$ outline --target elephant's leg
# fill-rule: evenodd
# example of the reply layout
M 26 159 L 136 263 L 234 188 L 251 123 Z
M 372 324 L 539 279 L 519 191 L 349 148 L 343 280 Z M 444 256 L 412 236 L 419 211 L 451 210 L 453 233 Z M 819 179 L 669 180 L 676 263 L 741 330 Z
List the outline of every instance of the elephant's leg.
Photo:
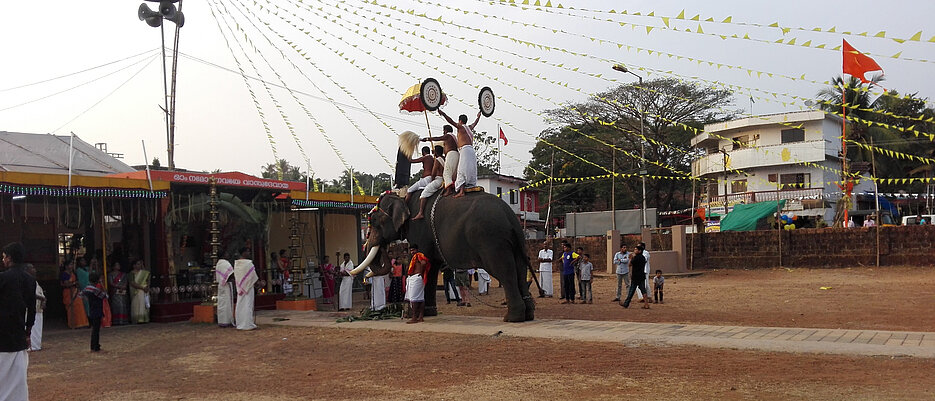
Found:
M 534 320 L 535 303 L 530 293 L 526 283 L 526 275 L 529 268 L 527 262 L 523 256 L 518 253 L 514 255 L 514 264 L 516 268 L 516 275 L 518 280 L 520 295 L 523 301 L 525 309 L 524 321 L 529 321 Z
M 493 271 L 497 272 L 496 278 L 501 281 L 506 299 L 508 310 L 504 318 L 505 322 L 522 322 L 526 320 L 526 306 L 520 288 L 520 282 L 516 273 L 516 264 L 514 258 L 507 256 L 512 254 L 512 250 L 507 247 L 493 247 L 480 255 L 485 269 L 489 268 Z M 525 285 L 523 276 L 522 285 Z
M 424 290 L 424 297 L 425 301 L 424 306 L 424 312 L 423 316 L 437 316 L 436 293 L 438 273 L 441 263 L 436 263 L 432 260 L 432 266 L 429 272 L 427 283 Z

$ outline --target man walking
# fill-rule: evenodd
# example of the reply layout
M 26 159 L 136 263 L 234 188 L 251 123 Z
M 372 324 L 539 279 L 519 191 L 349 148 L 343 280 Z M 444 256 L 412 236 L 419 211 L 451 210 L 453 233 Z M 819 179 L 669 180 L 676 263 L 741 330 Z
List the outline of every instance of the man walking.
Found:
M 643 254 L 644 249 L 642 243 L 640 243 L 633 254 L 630 259 L 630 269 L 632 274 L 630 287 L 629 287 L 626 299 L 620 305 L 627 309 L 632 298 L 637 289 L 641 290 L 644 295 L 645 293 L 644 299 L 649 300 L 647 289 L 644 285 L 646 279 L 646 275 L 644 269 L 646 264 L 646 260 Z M 645 302 L 643 306 L 644 309 L 649 309 L 649 302 Z
M 542 242 L 542 248 L 539 252 L 538 256 L 539 268 L 538 270 L 540 279 L 541 292 L 539 297 L 553 297 L 552 269 L 553 255 L 553 250 L 550 249 L 551 241 L 552 240 L 548 239 Z
M 0 274 L 0 400 L 28 400 L 27 372 L 28 362 L 27 350 L 30 345 L 30 337 L 35 318 L 36 296 L 36 281 L 25 271 L 24 256 L 24 248 L 21 243 L 15 242 L 7 245 L 2 249 L 2 265 L 7 269 Z
M 645 289 L 643 292 L 643 298 L 646 303 L 652 303 L 652 298 L 650 292 L 646 292 L 650 289 L 650 279 L 652 270 L 650 264 L 650 252 L 646 249 L 646 245 L 643 241 L 639 243 L 642 255 L 645 259 L 644 276 L 644 282 L 643 284 Z
M 254 284 L 258 281 L 255 266 L 250 258 L 250 250 L 245 247 L 240 249 L 240 259 L 237 259 L 234 264 L 234 273 L 238 295 L 235 310 L 236 329 L 241 330 L 252 330 L 258 328 L 254 321 L 254 317 L 255 293 Z
M 630 256 L 627 251 L 627 247 L 625 244 L 621 244 L 620 249 L 613 257 L 613 263 L 615 264 L 616 268 L 617 281 L 616 296 L 612 302 L 619 302 L 621 297 L 622 289 L 625 288 L 629 288 L 630 284 L 628 275 L 629 271 Z M 625 283 L 625 287 L 621 285 Z

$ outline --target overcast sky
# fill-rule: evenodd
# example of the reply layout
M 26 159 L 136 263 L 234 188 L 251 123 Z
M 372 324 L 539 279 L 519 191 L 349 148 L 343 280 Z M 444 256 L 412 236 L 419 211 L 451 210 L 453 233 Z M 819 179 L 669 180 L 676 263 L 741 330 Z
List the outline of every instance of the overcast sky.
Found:
M 537 134 L 548 125 L 537 113 L 635 79 L 611 69 L 612 62 L 622 62 L 648 79 L 674 74 L 684 80 L 703 79 L 739 87 L 735 107 L 750 113 L 749 92 L 756 96 L 753 114 L 798 110 L 804 103 L 788 96 L 813 97 L 823 82 L 841 73 L 841 53 L 832 50 L 844 38 L 859 50 L 871 54 L 884 69 L 888 88 L 935 98 L 934 69 L 935 57 L 931 16 L 935 14 L 935 2 L 806 1 L 764 2 L 736 1 L 698 2 L 652 1 L 552 1 L 551 13 L 508 6 L 498 2 L 425 0 L 390 1 L 334 0 L 186 0 L 183 7 L 186 20 L 180 39 L 180 52 L 234 71 L 230 72 L 183 56 L 178 63 L 176 166 L 194 170 L 233 170 L 256 174 L 276 156 L 310 169 L 317 177 L 334 178 L 348 166 L 371 173 L 391 172 L 397 134 L 408 129 L 426 135 L 426 117 L 399 113 L 398 103 L 404 90 L 428 76 L 437 79 L 452 99 L 445 109 L 451 114 L 476 115 L 478 88 L 490 85 L 498 98 L 494 117 L 481 120 L 478 130 L 494 133 L 500 125 L 510 141 L 502 160 L 505 174 L 521 175 Z M 89 143 L 106 142 L 110 152 L 124 153 L 127 164 L 143 164 L 142 139 L 150 157 L 166 162 L 166 135 L 161 109 L 163 89 L 159 31 L 136 19 L 139 0 L 92 2 L 9 1 L 0 17 L 4 60 L 0 67 L 0 131 L 67 134 L 73 132 Z M 760 74 L 663 55 L 659 52 L 757 70 Z M 444 120 L 432 113 L 428 117 L 433 135 L 439 133 Z M 260 81 L 243 79 L 237 71 L 242 68 L 247 75 L 268 80 L 268 90 Z M 908 39 L 922 30 L 921 41 L 900 43 L 889 38 Z M 16 88 L 90 68 L 94 69 L 47 82 Z M 167 44 L 175 25 L 167 22 Z M 790 31 L 767 27 L 775 21 Z M 675 19 L 684 8 L 686 20 Z M 736 35 L 750 40 L 718 37 Z

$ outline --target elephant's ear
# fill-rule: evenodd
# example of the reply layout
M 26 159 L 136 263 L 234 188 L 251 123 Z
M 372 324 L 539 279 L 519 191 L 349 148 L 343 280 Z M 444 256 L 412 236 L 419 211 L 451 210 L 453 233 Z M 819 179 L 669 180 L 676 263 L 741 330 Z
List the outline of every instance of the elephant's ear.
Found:
M 405 202 L 400 198 L 398 198 L 398 202 L 395 202 L 396 204 L 391 214 L 391 218 L 393 223 L 394 229 L 397 233 L 401 233 L 401 230 L 405 223 L 408 222 L 410 215 L 409 209 Z

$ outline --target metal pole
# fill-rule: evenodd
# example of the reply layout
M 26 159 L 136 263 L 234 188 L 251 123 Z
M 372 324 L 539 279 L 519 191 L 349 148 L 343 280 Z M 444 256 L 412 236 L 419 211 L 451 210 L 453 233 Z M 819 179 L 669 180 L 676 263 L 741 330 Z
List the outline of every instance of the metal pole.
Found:
M 615 167 L 616 140 L 615 137 L 613 141 L 612 156 L 612 185 L 611 198 L 612 220 L 612 230 L 617 230 L 616 219 L 615 194 L 616 194 L 615 189 L 616 172 Z
M 73 155 L 73 141 L 75 136 L 73 132 L 71 133 L 69 144 L 69 149 L 68 180 L 68 187 L 70 191 L 72 184 Z
M 169 114 L 169 138 L 170 142 L 169 163 L 169 170 L 175 170 L 174 153 L 174 145 L 176 97 L 177 69 L 177 64 L 179 49 L 178 50 L 179 40 L 179 36 L 181 25 L 177 24 L 176 25 L 175 35 L 173 49 L 173 58 L 171 80 L 171 99 L 170 104 L 171 108 Z M 182 13 L 182 0 L 179 0 L 178 12 Z
M 844 191 L 843 207 L 844 211 L 843 223 L 843 227 L 848 227 L 849 218 L 850 196 L 849 181 L 847 163 L 846 129 L 846 112 L 847 108 L 846 103 L 846 92 L 847 86 L 842 75 L 842 168 Z
M 876 219 L 875 223 L 876 229 L 876 266 L 880 267 L 880 256 L 881 252 L 880 247 L 880 226 L 883 220 L 880 211 L 878 184 L 876 180 L 875 165 L 875 159 L 874 152 L 871 152 L 871 160 L 872 176 L 874 184 L 875 208 L 875 213 Z M 870 144 L 873 148 L 873 138 L 870 138 Z
M 554 172 L 554 147 L 552 150 L 550 165 L 549 190 L 548 206 L 545 227 L 546 235 L 548 239 L 549 235 L 549 229 L 550 219 L 552 204 L 552 193 L 554 178 L 553 180 Z
M 727 171 L 728 155 L 727 151 L 720 149 L 720 151 L 723 155 L 723 163 L 724 185 L 724 214 L 726 215 L 728 212 L 728 198 L 729 184 Z
M 107 232 L 106 219 L 106 214 L 104 208 L 103 198 L 100 198 L 101 212 L 101 218 L 102 222 L 101 226 L 102 252 L 103 276 L 104 290 L 109 292 L 109 283 L 107 271 L 107 249 L 106 242 L 107 244 L 106 236 Z
M 144 156 L 144 160 L 146 168 L 146 172 L 147 178 L 149 185 L 150 190 L 153 191 L 154 189 L 152 183 L 150 168 L 150 164 L 149 164 L 147 152 L 145 146 L 145 140 L 141 140 Z
M 693 270 L 693 254 L 694 256 L 693 246 L 695 235 L 698 234 L 697 229 L 697 225 L 693 222 L 697 212 L 696 207 L 696 195 L 695 188 L 696 180 L 692 178 L 692 204 L 691 215 L 692 235 L 690 241 L 690 257 L 688 270 Z
M 174 160 L 173 156 L 172 135 L 171 137 L 169 109 L 168 74 L 166 64 L 166 53 L 164 27 L 164 24 L 160 24 L 160 28 L 162 48 L 162 65 L 163 73 L 164 95 L 164 105 L 163 109 L 166 132 L 168 162 L 171 170 Z M 149 162 L 147 159 L 147 166 Z
M 647 208 L 646 191 L 646 178 L 647 170 L 645 170 L 645 140 L 644 127 L 645 113 L 644 106 L 641 101 L 640 108 L 640 123 L 641 145 L 641 169 L 640 173 L 642 178 L 642 209 L 641 217 L 642 223 L 641 227 L 646 227 L 646 212 Z M 640 90 L 643 86 L 643 80 L 641 76 L 637 76 L 639 80 Z

